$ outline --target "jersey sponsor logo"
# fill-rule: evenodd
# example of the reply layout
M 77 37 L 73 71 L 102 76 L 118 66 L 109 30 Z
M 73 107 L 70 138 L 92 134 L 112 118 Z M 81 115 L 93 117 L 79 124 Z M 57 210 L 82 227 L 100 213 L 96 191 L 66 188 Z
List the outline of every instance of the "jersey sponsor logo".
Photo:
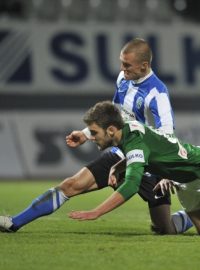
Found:
M 138 162 L 145 162 L 144 158 L 144 154 L 143 151 L 144 150 L 137 149 L 129 151 L 126 155 L 127 161 L 127 166 L 131 164 L 131 163 Z
M 127 111 L 123 106 L 121 109 L 121 113 L 124 120 L 124 121 L 128 121 L 135 120 L 135 114 L 132 112 Z

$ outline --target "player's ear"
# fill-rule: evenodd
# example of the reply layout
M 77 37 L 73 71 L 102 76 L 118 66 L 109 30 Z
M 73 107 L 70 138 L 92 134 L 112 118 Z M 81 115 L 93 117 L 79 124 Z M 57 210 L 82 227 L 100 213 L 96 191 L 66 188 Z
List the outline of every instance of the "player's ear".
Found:
M 147 70 L 149 66 L 148 61 L 147 63 L 146 61 L 142 63 L 141 68 L 142 73 L 143 72 Z
M 113 137 L 115 133 L 117 130 L 117 128 L 116 127 L 112 125 L 113 126 L 109 126 L 107 129 L 107 134 L 111 137 Z

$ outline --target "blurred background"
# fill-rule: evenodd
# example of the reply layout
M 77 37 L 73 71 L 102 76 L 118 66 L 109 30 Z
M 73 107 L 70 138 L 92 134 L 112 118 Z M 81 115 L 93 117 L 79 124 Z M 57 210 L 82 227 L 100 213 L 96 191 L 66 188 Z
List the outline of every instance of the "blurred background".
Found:
M 131 38 L 138 37 L 148 40 L 153 50 L 153 69 L 168 87 L 175 113 L 176 127 L 176 134 L 181 138 L 195 144 L 200 145 L 200 11 L 200 1 L 196 0 L 52 0 L 0 0 L 0 179 L 39 179 L 62 178 L 73 174 L 81 167 L 96 156 L 98 152 L 93 144 L 88 143 L 77 149 L 70 149 L 65 144 L 65 136 L 73 130 L 83 128 L 82 117 L 84 112 L 91 106 L 98 101 L 112 98 L 115 88 L 115 82 L 120 68 L 119 55 L 121 47 Z

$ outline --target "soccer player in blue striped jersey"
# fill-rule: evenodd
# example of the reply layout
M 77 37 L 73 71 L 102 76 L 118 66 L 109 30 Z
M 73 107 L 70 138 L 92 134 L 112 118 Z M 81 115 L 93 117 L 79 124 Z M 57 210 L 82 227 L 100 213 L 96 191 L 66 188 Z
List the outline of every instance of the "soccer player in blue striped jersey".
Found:
M 137 120 L 144 124 L 151 125 L 150 121 L 148 118 L 149 114 L 153 116 L 153 125 L 158 129 L 166 133 L 173 133 L 174 127 L 174 118 L 173 113 L 169 99 L 168 90 L 165 84 L 161 81 L 158 78 L 150 68 L 149 73 L 144 77 L 140 79 L 136 80 L 127 80 L 124 75 L 124 71 L 121 71 L 118 77 L 117 84 L 117 88 L 113 100 L 114 104 L 119 106 L 124 120 Z M 123 64 L 123 57 L 121 56 L 122 60 Z
M 163 132 L 169 134 L 173 134 L 174 130 L 174 117 L 171 105 L 170 103 L 168 90 L 166 86 L 156 75 L 152 70 L 150 65 L 145 68 L 145 63 L 141 66 L 141 60 L 148 60 L 151 64 L 152 58 L 152 53 L 147 43 L 143 40 L 139 39 L 135 39 L 125 45 L 122 50 L 120 55 L 121 67 L 121 71 L 118 77 L 116 85 L 116 91 L 113 99 L 113 103 L 118 106 L 125 121 L 137 120 L 144 124 L 151 125 Z M 182 209 L 172 215 L 172 222 L 174 223 L 177 233 L 181 233 L 193 226 L 190 220 Z M 159 207 L 152 207 L 149 205 L 153 223 L 157 225 L 157 220 L 160 220 L 160 217 L 156 218 L 158 212 L 158 208 L 162 208 L 161 212 L 163 212 L 163 219 L 165 216 L 166 224 L 169 219 L 169 205 L 166 199 L 166 204 Z M 144 76 L 140 76 L 143 69 L 145 71 Z M 155 229 L 157 226 L 151 226 Z
M 126 44 L 122 49 L 120 55 L 121 67 L 121 71 L 118 77 L 116 91 L 114 97 L 113 102 L 118 105 L 125 120 L 131 120 L 136 119 L 143 123 L 150 124 L 149 112 L 153 117 L 154 126 L 163 132 L 173 134 L 174 124 L 173 114 L 169 99 L 167 88 L 162 81 L 160 81 L 151 69 L 152 53 L 150 48 L 147 42 L 141 39 L 134 39 Z M 0 217 L 0 229 L 7 231 L 15 231 L 23 226 L 39 217 L 53 213 L 56 210 L 72 197 L 89 191 L 103 188 L 108 186 L 108 178 L 111 167 L 123 157 L 123 153 L 117 148 L 112 148 L 111 150 L 103 152 L 101 156 L 87 165 L 74 175 L 65 179 L 59 186 L 51 189 L 35 199 L 29 207 L 17 215 L 10 217 Z M 182 210 L 171 216 L 170 215 L 170 199 L 169 194 L 155 200 L 153 189 L 160 178 L 156 176 L 148 174 L 144 174 L 138 193 L 144 200 L 148 202 L 149 210 L 152 223 L 152 228 L 159 233 L 168 234 L 182 233 L 193 225 L 192 224 L 186 214 Z M 72 147 L 76 147 L 86 141 L 91 136 L 87 128 L 82 131 L 73 131 L 66 139 L 67 144 Z M 182 221 L 184 219 L 184 226 L 181 227 Z

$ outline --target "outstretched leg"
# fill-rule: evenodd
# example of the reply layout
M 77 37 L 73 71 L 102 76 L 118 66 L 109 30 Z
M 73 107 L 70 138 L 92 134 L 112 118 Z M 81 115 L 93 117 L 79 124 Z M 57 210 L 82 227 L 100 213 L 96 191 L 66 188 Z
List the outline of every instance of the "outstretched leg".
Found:
M 34 199 L 32 203 L 24 210 L 18 214 L 10 218 L 11 217 L 0 216 L 0 230 L 9 232 L 16 231 L 23 226 L 40 217 L 51 214 L 61 207 L 70 197 L 95 189 L 98 189 L 93 175 L 85 166 L 78 173 L 71 177 L 67 178 L 58 186 L 50 189 L 43 194 Z
M 108 178 L 110 167 L 120 160 L 119 156 L 110 152 L 104 151 L 102 155 L 95 160 L 90 163 L 73 176 L 67 178 L 56 187 L 49 190 L 37 198 L 23 211 L 15 216 L 11 217 L 0 216 L 0 230 L 8 232 L 11 231 L 16 231 L 23 226 L 38 218 L 42 216 L 48 215 L 54 212 L 66 202 L 70 198 L 74 196 L 94 190 L 103 188 L 108 185 Z

